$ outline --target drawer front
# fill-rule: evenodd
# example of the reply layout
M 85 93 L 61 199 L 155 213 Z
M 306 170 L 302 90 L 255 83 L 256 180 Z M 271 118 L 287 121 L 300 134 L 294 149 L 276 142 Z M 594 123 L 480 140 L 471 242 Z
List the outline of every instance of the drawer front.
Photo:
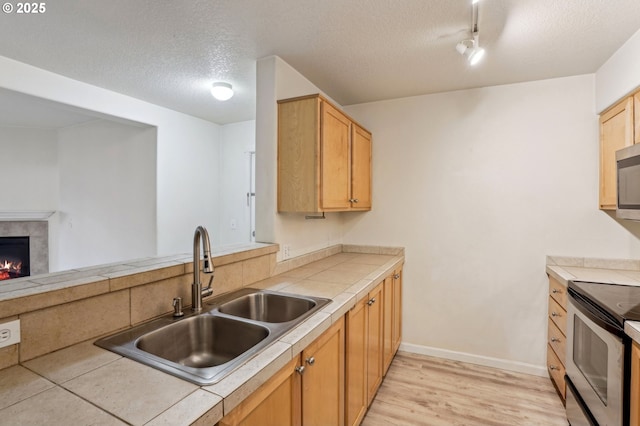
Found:
M 549 297 L 549 309 L 548 314 L 551 319 L 556 325 L 562 333 L 566 335 L 566 327 L 567 315 L 566 310 L 561 307 L 555 300 L 555 298 Z
M 552 297 L 566 310 L 567 304 L 567 287 L 555 279 L 549 276 L 549 295 Z
M 548 321 L 548 343 L 553 349 L 556 354 L 563 365 L 565 364 L 566 354 L 566 338 L 553 321 Z
M 566 398 L 565 371 L 564 365 L 560 361 L 555 353 L 552 348 L 548 344 L 547 351 L 547 366 L 549 374 L 551 378 L 556 385 L 563 399 Z

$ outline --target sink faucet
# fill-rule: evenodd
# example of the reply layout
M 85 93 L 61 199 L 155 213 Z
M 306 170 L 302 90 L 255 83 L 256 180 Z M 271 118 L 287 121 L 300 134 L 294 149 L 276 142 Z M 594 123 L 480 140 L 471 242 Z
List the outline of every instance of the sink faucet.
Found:
M 213 278 L 214 268 L 211 257 L 210 241 L 208 231 L 202 226 L 198 226 L 195 231 L 194 237 L 193 250 L 194 255 L 193 266 L 192 303 L 192 310 L 198 312 L 202 310 L 202 298 L 211 295 L 213 292 L 211 285 Z M 200 240 L 202 240 L 203 249 L 204 253 L 203 272 L 207 274 L 212 274 L 208 286 L 203 289 L 200 280 Z

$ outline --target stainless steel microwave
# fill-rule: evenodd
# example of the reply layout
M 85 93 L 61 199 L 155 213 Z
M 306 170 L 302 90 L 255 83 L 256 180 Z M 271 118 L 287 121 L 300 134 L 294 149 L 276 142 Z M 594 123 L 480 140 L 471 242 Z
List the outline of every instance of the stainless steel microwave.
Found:
M 627 219 L 640 221 L 640 144 L 636 144 L 616 151 L 617 187 L 617 204 L 616 217 L 622 219 Z

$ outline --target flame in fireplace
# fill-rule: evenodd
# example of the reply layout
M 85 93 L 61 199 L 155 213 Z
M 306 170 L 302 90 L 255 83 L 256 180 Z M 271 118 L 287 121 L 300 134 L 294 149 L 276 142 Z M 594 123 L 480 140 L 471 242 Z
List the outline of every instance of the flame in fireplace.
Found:
M 22 266 L 22 262 L 9 262 L 8 260 L 0 261 L 0 280 L 4 280 L 14 278 L 15 276 L 20 274 Z

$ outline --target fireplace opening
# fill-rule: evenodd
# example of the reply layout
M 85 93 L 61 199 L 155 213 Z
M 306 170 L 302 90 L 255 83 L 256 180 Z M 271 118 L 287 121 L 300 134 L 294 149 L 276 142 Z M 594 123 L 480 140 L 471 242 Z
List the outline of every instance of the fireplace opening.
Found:
M 24 237 L 0 237 L 0 281 L 28 276 L 30 275 L 30 263 L 29 236 Z

